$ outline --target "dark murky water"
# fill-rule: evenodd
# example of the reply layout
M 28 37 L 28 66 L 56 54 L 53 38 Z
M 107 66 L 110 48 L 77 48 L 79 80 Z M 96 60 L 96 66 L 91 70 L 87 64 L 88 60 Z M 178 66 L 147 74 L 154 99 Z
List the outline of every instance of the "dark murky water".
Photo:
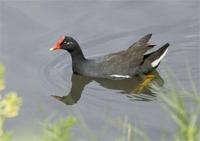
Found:
M 162 85 L 165 74 L 165 70 L 168 69 L 172 72 L 185 88 L 191 90 L 191 79 L 196 86 L 199 86 L 200 75 L 199 62 L 200 40 L 199 17 L 199 2 L 194 0 L 189 1 L 185 0 L 149 0 L 117 1 L 89 1 L 85 2 L 77 1 L 17 1 L 1 0 L 0 5 L 0 20 L 1 30 L 0 59 L 5 65 L 7 69 L 6 76 L 7 90 L 13 90 L 17 91 L 24 101 L 20 116 L 8 121 L 7 127 L 13 129 L 15 134 L 15 139 L 22 139 L 26 136 L 31 137 L 30 132 L 39 133 L 40 127 L 38 121 L 42 121 L 50 115 L 55 114 L 60 118 L 71 113 L 78 113 L 82 115 L 90 129 L 102 140 L 108 141 L 119 135 L 110 125 L 105 135 L 102 133 L 108 118 L 127 116 L 134 125 L 141 125 L 147 130 L 154 141 L 159 140 L 161 134 L 164 133 L 171 135 L 174 127 L 167 113 L 163 111 L 154 94 L 152 94 L 150 89 L 144 90 L 143 94 L 134 96 L 129 95 L 141 80 L 137 79 L 115 81 L 107 80 L 91 80 L 88 78 L 72 75 L 71 64 L 71 59 L 68 53 L 61 51 L 51 53 L 48 50 L 62 34 L 73 36 L 79 42 L 86 57 L 102 56 L 101 55 L 125 49 L 135 41 L 147 33 L 153 33 L 152 43 L 160 46 L 167 42 L 171 44 L 170 48 L 164 60 L 159 67 L 156 81 Z M 86 135 L 80 134 L 77 139 L 87 139 Z M 66 103 L 64 104 L 56 100 L 52 95 Z M 165 87 L 169 82 L 164 82 Z M 79 129 L 75 129 L 77 134 Z M 191 76 L 187 75 L 189 71 Z

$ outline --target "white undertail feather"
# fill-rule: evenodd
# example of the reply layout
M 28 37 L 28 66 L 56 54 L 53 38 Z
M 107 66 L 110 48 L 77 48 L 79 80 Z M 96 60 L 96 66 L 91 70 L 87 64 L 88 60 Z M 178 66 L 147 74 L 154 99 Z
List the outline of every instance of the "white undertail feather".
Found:
M 131 76 L 127 75 L 122 75 L 114 74 L 109 76 L 112 76 L 110 77 L 123 78 L 131 78 Z
M 156 67 L 164 57 L 166 54 L 168 50 L 168 47 L 163 54 L 157 59 L 155 60 L 151 63 L 152 67 Z

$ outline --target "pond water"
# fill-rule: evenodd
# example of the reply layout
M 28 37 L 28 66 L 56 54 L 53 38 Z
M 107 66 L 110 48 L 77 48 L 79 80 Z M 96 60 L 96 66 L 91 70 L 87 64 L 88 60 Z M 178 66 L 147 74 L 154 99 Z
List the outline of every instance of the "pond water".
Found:
M 63 51 L 49 52 L 49 48 L 59 39 L 61 35 L 69 35 L 75 38 L 79 43 L 86 57 L 93 57 L 115 52 L 128 48 L 134 42 L 146 34 L 154 33 L 150 42 L 157 45 L 156 49 L 167 42 L 171 43 L 167 54 L 157 70 L 158 80 L 154 80 L 165 88 L 170 82 L 165 81 L 166 70 L 170 70 L 183 87 L 192 91 L 191 80 L 197 88 L 200 83 L 200 71 L 199 64 L 200 40 L 199 17 L 199 2 L 194 0 L 143 0 L 121 1 L 55 1 L 51 0 L 31 1 L 20 1 L 0 0 L 0 23 L 1 27 L 0 42 L 0 60 L 6 67 L 6 91 L 15 90 L 23 99 L 23 106 L 18 117 L 9 120 L 6 125 L 6 129 L 12 129 L 16 140 L 34 136 L 40 134 L 41 130 L 40 123 L 53 114 L 57 118 L 72 114 L 82 117 L 87 125 L 90 131 L 98 137 L 100 141 L 110 141 L 119 136 L 119 131 L 115 130 L 115 127 L 107 123 L 114 118 L 127 116 L 131 124 L 140 126 L 146 130 L 152 140 L 159 141 L 162 134 L 172 135 L 174 130 L 174 124 L 171 120 L 167 112 L 164 111 L 156 97 L 149 89 L 144 90 L 142 94 L 134 96 L 130 94 L 141 80 L 136 79 L 115 81 L 99 79 L 95 80 L 89 78 L 73 75 L 71 68 L 71 59 L 69 54 Z M 76 134 L 75 140 L 88 139 L 87 135 L 81 132 L 78 128 L 73 128 Z

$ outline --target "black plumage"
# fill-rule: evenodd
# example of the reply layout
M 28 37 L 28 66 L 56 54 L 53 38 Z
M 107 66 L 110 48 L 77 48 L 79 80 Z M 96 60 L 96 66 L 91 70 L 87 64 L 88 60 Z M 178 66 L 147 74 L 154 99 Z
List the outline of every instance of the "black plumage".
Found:
M 129 78 L 136 75 L 149 72 L 157 68 L 165 54 L 169 45 L 169 43 L 165 44 L 164 46 L 157 50 L 151 53 L 147 54 L 145 54 L 148 50 L 152 49 L 155 45 L 152 45 L 148 44 L 149 41 L 152 35 L 153 34 L 147 34 L 129 47 L 128 49 L 116 53 L 112 53 L 101 57 L 98 57 L 90 59 L 85 58 L 85 57 L 77 41 L 72 38 L 73 37 L 64 36 L 57 42 L 51 50 L 59 49 L 63 49 L 69 52 L 72 58 L 72 68 L 74 73 L 86 76 L 94 77 L 99 78 L 111 78 L 116 77 Z

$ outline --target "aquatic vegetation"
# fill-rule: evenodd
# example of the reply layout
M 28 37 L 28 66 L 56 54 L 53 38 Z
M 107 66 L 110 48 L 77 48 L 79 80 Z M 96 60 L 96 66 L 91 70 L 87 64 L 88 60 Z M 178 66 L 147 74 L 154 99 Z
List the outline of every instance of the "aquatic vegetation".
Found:
M 3 141 L 11 141 L 11 133 L 7 132 L 5 133 L 4 133 L 0 136 L 0 140 Z
M 19 111 L 21 104 L 21 100 L 22 102 L 21 98 L 19 98 L 15 92 L 10 92 L 6 94 L 4 98 L 3 97 L 0 103 L 0 116 L 3 117 L 7 118 L 14 117 L 18 115 L 18 111 Z
M 21 98 L 20 98 L 15 94 L 17 93 L 11 92 L 7 94 L 6 95 L 6 96 L 1 99 L 0 100 L 0 139 L 5 137 L 6 135 L 6 140 L 8 136 L 11 136 L 9 135 L 3 131 L 3 128 L 6 118 L 14 117 L 17 116 L 21 103 Z
M 0 94 L 0 141 L 10 141 L 11 139 L 11 134 L 12 133 L 3 131 L 3 128 L 6 118 L 9 118 L 17 116 L 22 102 L 21 98 L 19 98 L 15 92 L 10 92 L 6 94 L 5 95 L 3 98 L 1 92 Z M 5 88 L 4 77 L 5 70 L 4 66 L 0 64 L 0 90 L 3 90 Z
M 144 130 L 145 129 L 140 129 L 135 126 L 129 122 L 128 117 L 125 116 L 124 118 L 116 118 L 118 119 L 114 120 L 113 125 L 117 127 L 120 131 L 120 133 L 119 137 L 118 137 L 113 141 L 138 141 L 136 140 L 150 141 L 149 137 L 148 136 Z
M 76 122 L 77 121 L 75 117 L 71 116 L 68 116 L 68 117 L 61 119 L 57 121 L 56 122 L 51 124 L 49 123 L 44 124 L 43 133 L 43 135 L 41 139 L 37 139 L 40 141 L 71 141 L 72 139 L 72 133 L 70 129 Z
M 169 90 L 165 91 L 167 90 L 158 89 L 160 88 L 153 86 L 154 90 L 159 93 L 159 97 L 160 97 L 164 104 L 164 106 L 170 114 L 169 114 L 175 123 L 177 127 L 176 131 L 173 136 L 173 141 L 198 141 L 200 138 L 200 95 L 190 92 L 178 90 L 176 88 Z M 189 98 L 191 104 L 186 106 L 185 100 L 187 99 L 185 98 Z
M 5 88 L 4 77 L 5 69 L 3 65 L 1 63 L 0 65 L 0 91 L 4 89 Z
M 200 103 L 195 100 L 193 100 L 193 104 L 195 105 L 188 109 L 187 108 L 184 102 L 183 98 L 179 97 L 181 96 L 174 92 L 171 92 L 169 96 L 163 96 L 163 100 L 164 100 L 170 112 L 170 115 L 175 122 L 177 126 L 177 131 L 174 135 L 174 141 L 198 141 L 196 140 L 200 139 L 200 125 L 199 120 L 200 120 L 199 116 L 200 112 Z M 191 99 L 195 99 L 196 96 L 195 96 Z M 199 97 L 196 98 L 199 99 Z
M 163 141 L 199 141 L 200 137 L 200 95 L 185 91 L 177 90 L 177 88 L 172 89 L 168 89 L 168 90 L 160 88 L 156 86 L 152 86 L 152 89 L 157 93 L 159 93 L 159 99 L 161 104 L 168 112 L 173 121 L 176 126 L 175 132 L 173 133 L 172 137 L 168 138 L 163 137 Z M 135 141 L 139 140 L 150 141 L 150 138 L 148 137 L 148 133 L 146 133 L 140 128 L 136 127 L 129 122 L 127 117 L 126 117 L 122 120 L 123 119 L 118 120 L 115 124 L 121 131 L 120 137 L 119 137 L 114 141 Z M 186 105 L 185 98 L 187 98 L 191 101 L 190 105 Z

